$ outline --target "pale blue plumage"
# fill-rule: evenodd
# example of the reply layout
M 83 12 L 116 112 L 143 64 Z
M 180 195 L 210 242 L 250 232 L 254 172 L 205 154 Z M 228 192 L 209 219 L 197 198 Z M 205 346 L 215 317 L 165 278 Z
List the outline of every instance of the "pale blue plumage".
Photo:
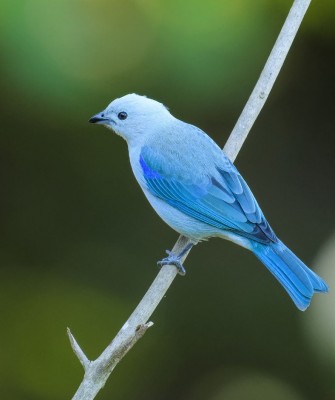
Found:
M 149 201 L 159 215 L 175 230 L 191 239 L 194 244 L 201 240 L 214 236 L 226 238 L 252 251 L 260 259 L 283 286 L 299 309 L 307 309 L 314 292 L 326 292 L 328 288 L 324 281 L 313 272 L 300 260 L 278 239 L 266 220 L 258 204 L 246 183 L 237 170 L 212 139 L 199 129 L 174 118 L 163 105 L 145 97 L 134 95 L 127 95 L 111 103 L 104 112 L 92 117 L 91 122 L 103 123 L 127 140 L 129 150 L 130 160 L 135 176 Z M 166 262 L 173 262 L 184 271 L 178 259 L 181 255 L 170 255 Z
M 191 179 L 194 173 L 191 169 L 185 179 L 177 174 L 170 168 L 168 173 L 164 173 L 164 154 L 155 154 L 155 150 L 147 146 L 143 146 L 140 156 L 140 162 L 147 185 L 147 189 L 152 193 L 180 211 L 198 220 L 220 229 L 227 230 L 244 237 L 267 243 L 275 239 L 275 235 L 266 221 L 256 201 L 247 185 L 236 169 L 229 161 L 220 150 L 220 155 L 228 168 L 225 170 L 215 165 L 215 176 L 208 174 L 206 180 L 202 183 L 192 183 L 197 179 Z M 180 162 L 184 161 L 181 156 Z

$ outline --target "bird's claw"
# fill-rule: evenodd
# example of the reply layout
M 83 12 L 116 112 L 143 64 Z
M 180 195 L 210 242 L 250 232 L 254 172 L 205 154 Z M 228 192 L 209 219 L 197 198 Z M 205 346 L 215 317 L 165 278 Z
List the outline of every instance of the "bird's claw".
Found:
M 160 268 L 161 267 L 165 265 L 174 265 L 177 269 L 179 274 L 184 276 L 186 273 L 186 271 L 182 264 L 180 256 L 172 252 L 173 251 L 166 250 L 166 252 L 168 255 L 169 256 L 157 262 L 157 264 Z

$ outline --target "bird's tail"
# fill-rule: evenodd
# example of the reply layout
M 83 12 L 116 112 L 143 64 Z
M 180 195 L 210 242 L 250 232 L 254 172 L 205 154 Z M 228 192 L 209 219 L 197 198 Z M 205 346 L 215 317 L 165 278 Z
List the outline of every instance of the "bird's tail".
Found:
M 252 249 L 254 253 L 277 279 L 288 293 L 295 304 L 300 310 L 305 310 L 309 305 L 314 292 L 328 292 L 328 287 L 324 280 L 307 267 L 293 252 L 280 241 L 273 243 L 267 245 L 252 241 Z

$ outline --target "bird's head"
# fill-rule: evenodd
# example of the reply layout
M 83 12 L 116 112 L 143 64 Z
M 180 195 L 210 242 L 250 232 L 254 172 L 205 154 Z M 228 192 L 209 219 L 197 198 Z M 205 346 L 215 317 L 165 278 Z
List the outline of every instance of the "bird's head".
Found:
M 106 109 L 90 118 L 89 122 L 105 125 L 105 126 L 124 138 L 128 143 L 135 141 L 148 134 L 163 124 L 171 118 L 173 118 L 166 107 L 162 104 L 146 97 L 135 94 L 128 94 L 111 102 Z

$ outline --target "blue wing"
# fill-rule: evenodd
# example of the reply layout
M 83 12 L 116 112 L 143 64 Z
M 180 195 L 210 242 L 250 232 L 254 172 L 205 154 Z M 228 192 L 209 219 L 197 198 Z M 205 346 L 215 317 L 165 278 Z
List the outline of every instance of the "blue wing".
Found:
M 173 207 L 187 215 L 212 226 L 224 230 L 228 230 L 244 237 L 263 243 L 276 242 L 277 238 L 262 213 L 254 197 L 246 183 L 231 162 L 222 154 L 222 162 L 220 166 L 215 166 L 212 174 L 207 174 L 205 179 L 200 182 L 195 178 L 186 177 L 181 175 L 166 160 L 162 159 L 162 154 L 157 154 L 152 148 L 145 146 L 141 150 L 140 162 L 148 190 L 154 195 L 163 200 Z

